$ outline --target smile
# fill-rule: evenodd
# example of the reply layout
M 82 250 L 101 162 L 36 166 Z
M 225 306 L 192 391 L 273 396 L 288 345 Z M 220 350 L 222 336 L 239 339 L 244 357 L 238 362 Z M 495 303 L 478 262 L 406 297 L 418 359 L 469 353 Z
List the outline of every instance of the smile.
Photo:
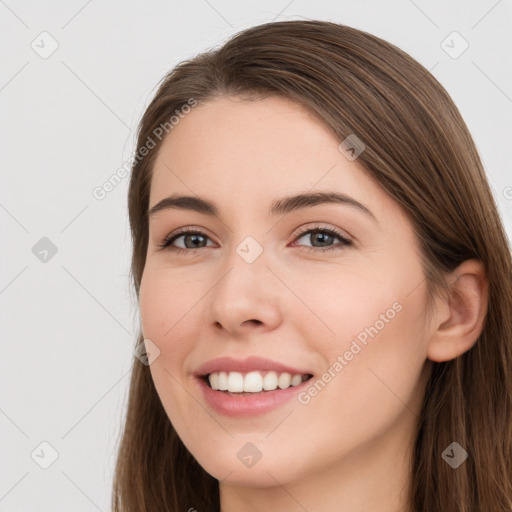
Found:
M 297 386 L 312 377 L 310 374 L 291 374 L 287 372 L 265 371 L 252 371 L 244 374 L 244 373 L 234 371 L 228 372 L 220 371 L 222 372 L 213 372 L 206 376 L 207 382 L 212 389 L 232 393 L 256 393 L 273 391 L 279 389 L 283 390 L 288 388 Z
M 267 413 L 285 404 L 308 386 L 308 382 L 314 375 L 313 371 L 302 365 L 294 366 L 257 355 L 252 355 L 243 359 L 224 356 L 208 361 L 195 369 L 192 375 L 207 406 L 216 413 L 227 416 L 236 417 L 247 417 Z

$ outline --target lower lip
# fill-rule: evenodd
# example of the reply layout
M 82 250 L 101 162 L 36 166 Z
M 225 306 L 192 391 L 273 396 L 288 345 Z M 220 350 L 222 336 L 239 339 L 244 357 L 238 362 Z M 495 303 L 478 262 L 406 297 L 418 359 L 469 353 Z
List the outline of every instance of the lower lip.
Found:
M 266 413 L 283 405 L 309 385 L 310 379 L 298 385 L 283 390 L 279 389 L 251 394 L 235 395 L 231 395 L 226 392 L 214 390 L 201 378 L 196 378 L 206 401 L 212 409 L 218 413 L 228 416 L 235 417 L 242 417 L 253 416 Z

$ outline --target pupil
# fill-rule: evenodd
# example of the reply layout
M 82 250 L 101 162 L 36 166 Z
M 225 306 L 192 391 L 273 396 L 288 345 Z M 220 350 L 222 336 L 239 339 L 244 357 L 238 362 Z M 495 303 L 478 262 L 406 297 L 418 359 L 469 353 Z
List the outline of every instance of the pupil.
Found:
M 184 239 L 186 240 L 189 238 L 193 238 L 194 240 L 192 243 L 192 248 L 193 248 L 197 247 L 197 243 L 196 243 L 198 238 L 204 238 L 200 235 L 195 234 L 193 235 L 189 235 Z M 190 248 L 190 247 L 186 242 L 185 245 L 188 247 L 186 248 Z
M 332 235 L 327 234 L 323 233 L 316 233 L 315 235 L 314 233 L 314 238 L 321 243 L 322 243 L 323 241 L 324 245 L 328 242 L 331 237 L 332 239 Z M 320 238 L 320 240 L 317 239 Z

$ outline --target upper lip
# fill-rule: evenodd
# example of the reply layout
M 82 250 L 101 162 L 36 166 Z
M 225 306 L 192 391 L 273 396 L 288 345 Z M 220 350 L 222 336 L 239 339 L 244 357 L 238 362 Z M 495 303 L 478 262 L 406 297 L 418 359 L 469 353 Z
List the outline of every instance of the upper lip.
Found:
M 211 373 L 225 371 L 223 372 L 237 371 L 235 372 L 246 373 L 252 371 L 275 371 L 280 373 L 287 372 L 291 374 L 313 374 L 309 371 L 284 364 L 259 356 L 251 356 L 244 359 L 237 359 L 229 357 L 220 357 L 209 361 L 201 365 L 195 372 L 196 377 L 203 377 Z

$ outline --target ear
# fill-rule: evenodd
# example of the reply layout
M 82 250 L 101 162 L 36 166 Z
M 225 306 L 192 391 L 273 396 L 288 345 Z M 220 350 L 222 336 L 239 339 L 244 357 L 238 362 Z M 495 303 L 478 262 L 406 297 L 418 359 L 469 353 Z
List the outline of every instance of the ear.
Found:
M 448 277 L 450 288 L 445 297 L 436 301 L 434 330 L 428 342 L 427 351 L 428 359 L 438 362 L 452 360 L 469 350 L 476 342 L 482 331 L 488 306 L 488 282 L 484 265 L 479 260 L 466 260 L 455 269 Z

